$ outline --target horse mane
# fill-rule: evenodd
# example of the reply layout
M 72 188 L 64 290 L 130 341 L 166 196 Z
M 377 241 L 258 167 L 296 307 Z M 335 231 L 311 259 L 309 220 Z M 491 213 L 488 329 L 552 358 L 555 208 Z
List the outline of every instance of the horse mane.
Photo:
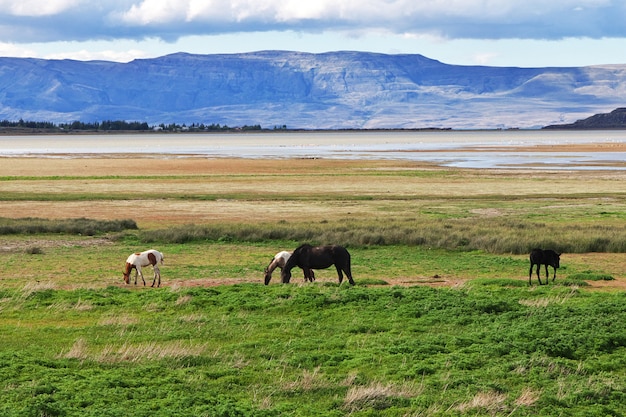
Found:
M 308 250 L 312 248 L 312 245 L 305 243 L 306 244 L 302 244 L 295 249 L 293 253 L 294 255 L 297 251 L 299 253 L 306 249 Z

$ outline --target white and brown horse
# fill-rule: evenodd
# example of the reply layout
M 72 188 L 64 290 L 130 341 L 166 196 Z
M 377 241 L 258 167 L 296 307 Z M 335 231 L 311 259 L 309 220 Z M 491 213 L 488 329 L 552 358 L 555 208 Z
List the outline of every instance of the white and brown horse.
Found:
M 150 265 L 153 267 L 154 275 L 152 286 L 153 288 L 158 276 L 158 287 L 160 287 L 161 281 L 161 277 L 158 263 L 164 264 L 163 263 L 164 258 L 162 253 L 156 250 L 152 249 L 139 253 L 132 254 L 127 258 L 123 274 L 124 280 L 126 284 L 129 284 L 130 279 L 130 275 L 133 269 L 135 269 L 135 279 L 134 284 L 137 285 L 137 275 L 141 276 L 144 286 L 146 285 L 141 268 Z
M 275 255 L 271 262 L 265 269 L 264 274 L 265 272 L 264 279 L 265 285 L 268 285 L 271 279 L 273 271 L 277 268 L 283 269 L 287 261 L 291 257 L 291 252 L 285 251 L 281 251 Z M 308 269 L 303 269 L 305 282 L 312 282 L 315 280 L 315 276 L 313 270 L 306 268 Z

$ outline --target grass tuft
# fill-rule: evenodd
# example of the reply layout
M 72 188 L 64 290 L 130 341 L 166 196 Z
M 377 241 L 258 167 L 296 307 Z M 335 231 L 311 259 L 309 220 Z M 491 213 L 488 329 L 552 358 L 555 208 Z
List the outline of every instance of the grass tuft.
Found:
M 178 359 L 202 355 L 206 349 L 206 345 L 199 345 L 191 344 L 178 340 L 170 342 L 150 342 L 134 344 L 135 343 L 124 343 L 121 347 L 116 347 L 112 345 L 107 345 L 97 356 L 96 360 L 103 363 L 112 363 L 129 362 L 133 363 L 140 362 L 147 362 L 169 358 Z
M 26 248 L 25 251 L 26 254 L 35 255 L 39 255 L 44 254 L 44 252 L 42 248 L 37 246 L 33 246 Z
M 395 384 L 391 383 L 374 382 L 366 386 L 355 386 L 348 389 L 346 396 L 344 400 L 343 408 L 352 413 L 368 409 L 383 410 L 392 407 L 397 399 L 405 399 L 415 397 L 422 391 L 422 387 L 417 387 L 413 384 L 407 383 L 399 386 Z
M 496 414 L 505 410 L 505 402 L 507 399 L 507 395 L 494 391 L 490 391 L 486 392 L 479 392 L 469 401 L 459 404 L 456 408 L 459 412 L 466 413 L 472 411 L 478 411 L 483 410 L 488 412 L 491 414 Z

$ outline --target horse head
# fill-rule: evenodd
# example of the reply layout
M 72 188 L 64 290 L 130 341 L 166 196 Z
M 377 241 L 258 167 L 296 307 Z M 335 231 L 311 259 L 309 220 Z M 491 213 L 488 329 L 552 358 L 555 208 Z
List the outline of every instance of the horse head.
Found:
M 268 285 L 271 279 L 271 272 L 267 266 L 264 271 L 264 281 L 265 285 Z
M 132 270 L 132 266 L 131 264 L 127 262 L 125 265 L 125 267 L 123 273 L 123 278 L 125 283 L 128 284 L 129 284 L 130 278 L 130 273 Z

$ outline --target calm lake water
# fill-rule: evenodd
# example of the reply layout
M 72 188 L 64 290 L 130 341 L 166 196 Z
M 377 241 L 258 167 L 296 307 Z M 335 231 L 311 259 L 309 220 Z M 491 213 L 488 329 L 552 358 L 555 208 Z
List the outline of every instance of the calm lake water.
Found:
M 196 156 L 214 158 L 236 157 L 245 158 L 274 158 L 389 159 L 431 162 L 445 166 L 472 168 L 579 169 L 626 169 L 626 152 L 529 152 L 519 148 L 528 146 L 541 145 L 612 143 L 626 143 L 626 131 L 444 131 L 440 132 L 290 132 L 201 134 L 183 133 L 179 134 L 79 135 L 0 136 L 0 157 L 40 157 L 73 158 L 119 154 L 134 156 L 173 158 Z

